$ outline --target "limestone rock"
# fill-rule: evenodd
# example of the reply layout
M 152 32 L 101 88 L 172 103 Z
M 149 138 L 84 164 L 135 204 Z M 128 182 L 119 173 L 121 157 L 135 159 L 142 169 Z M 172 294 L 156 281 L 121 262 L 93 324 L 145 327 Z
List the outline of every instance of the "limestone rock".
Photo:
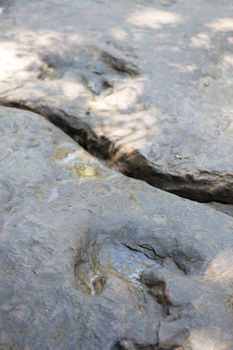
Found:
M 162 191 L 140 181 L 125 177 L 105 167 L 88 154 L 70 138 L 39 115 L 10 108 L 0 108 L 0 132 L 1 138 L 0 161 L 0 257 L 1 261 L 0 278 L 0 347 L 5 350 L 38 349 L 81 349 L 85 350 L 148 349 L 207 350 L 231 349 L 233 344 L 232 329 L 233 325 L 232 296 L 233 271 L 232 267 L 233 229 L 233 219 L 207 207 Z
M 0 102 L 4 104 L 27 107 L 45 115 L 65 129 L 71 128 L 73 134 L 86 148 L 126 174 L 142 179 L 160 188 L 200 201 L 220 201 L 233 204 L 233 154 L 232 113 L 233 108 L 232 63 L 232 19 L 233 9 L 231 0 L 217 0 L 207 1 L 165 0 L 149 1 L 122 0 L 111 2 L 111 7 L 108 0 L 70 0 L 68 6 L 66 1 L 47 0 L 37 1 L 16 0 L 3 2 L 0 25 L 0 75 Z

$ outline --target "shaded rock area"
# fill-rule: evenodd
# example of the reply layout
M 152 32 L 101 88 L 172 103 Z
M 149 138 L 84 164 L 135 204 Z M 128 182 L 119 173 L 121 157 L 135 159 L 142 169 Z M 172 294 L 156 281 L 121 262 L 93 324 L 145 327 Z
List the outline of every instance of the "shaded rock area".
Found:
M 233 145 L 232 128 L 233 94 L 232 77 L 233 53 L 232 49 L 233 9 L 231 0 L 198 0 L 194 1 L 178 0 L 122 0 L 111 2 L 107 0 L 66 1 L 46 0 L 38 1 L 13 0 L 0 2 L 2 9 L 0 25 L 0 75 L 0 104 L 25 108 L 39 112 L 66 131 L 91 153 L 105 160 L 107 164 L 128 175 L 144 180 L 153 185 L 182 196 L 205 202 L 216 201 L 233 204 L 233 164 L 232 157 Z
M 88 154 L 69 137 L 42 117 L 33 113 L 11 108 L 0 108 L 0 132 L 1 138 L 0 161 L 0 251 L 1 266 L 0 273 L 0 348 L 6 350 L 68 349 L 101 350 L 137 349 L 150 350 L 231 350 L 233 345 L 233 260 L 233 219 L 202 204 L 193 202 L 154 188 L 143 182 L 125 177 L 109 169 Z

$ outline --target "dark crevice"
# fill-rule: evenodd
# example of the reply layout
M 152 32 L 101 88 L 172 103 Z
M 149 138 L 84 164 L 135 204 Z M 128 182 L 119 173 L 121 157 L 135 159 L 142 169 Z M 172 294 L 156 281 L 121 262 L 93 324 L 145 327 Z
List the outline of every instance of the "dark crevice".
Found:
M 183 347 L 175 345 L 172 345 L 164 347 L 160 346 L 160 344 L 159 343 L 153 344 L 141 344 L 136 341 L 128 339 L 125 339 L 118 341 L 113 345 L 112 350 L 183 350 Z
M 139 69 L 136 64 L 132 63 L 134 62 L 127 61 L 121 58 L 117 57 L 114 56 L 107 52 L 103 50 L 102 50 L 100 55 L 101 57 L 101 61 L 103 62 L 118 73 L 127 74 L 132 77 L 137 77 L 139 74 Z
M 157 253 L 153 247 L 147 244 L 121 244 L 126 247 L 130 250 L 136 252 L 142 253 L 148 258 L 153 260 L 161 266 L 164 266 L 164 259 L 170 259 L 181 272 L 185 275 L 190 274 L 192 270 L 196 271 L 202 269 L 203 261 L 202 257 L 193 251 L 188 252 L 190 255 L 186 254 L 186 252 L 179 250 L 174 249 L 172 252 L 167 252 L 162 255 Z
M 190 175 L 183 176 L 173 175 L 161 172 L 150 165 L 145 157 L 135 150 L 127 151 L 122 146 L 116 147 L 114 143 L 106 137 L 102 135 L 100 136 L 95 133 L 88 124 L 84 122 L 79 118 L 73 115 L 67 113 L 60 109 L 51 108 L 47 106 L 31 106 L 27 101 L 21 101 L 17 102 L 0 100 L 1 106 L 12 107 L 27 110 L 37 113 L 44 117 L 68 135 L 77 142 L 92 155 L 103 161 L 109 167 L 114 169 L 127 176 L 144 181 L 153 186 L 180 196 L 186 198 L 200 202 L 206 202 L 217 201 L 225 203 L 233 203 L 233 197 L 229 191 L 223 186 L 214 193 L 210 193 L 208 189 L 212 186 L 212 181 L 209 177 L 213 176 L 216 181 L 218 178 L 221 184 L 222 178 L 221 174 L 207 174 L 203 173 L 201 179 L 197 180 Z
M 161 265 L 164 259 L 164 257 L 159 256 L 151 246 L 146 246 L 138 245 L 138 249 L 135 245 L 123 244 L 121 244 L 130 250 L 134 252 L 140 253 L 144 254 L 147 258 L 154 260 Z
M 150 294 L 156 299 L 157 303 L 161 305 L 161 314 L 163 318 L 165 318 L 169 317 L 172 313 L 171 309 L 172 307 L 176 307 L 176 305 L 174 305 L 170 299 L 168 294 L 166 290 L 166 282 L 163 280 L 159 278 L 155 278 L 151 279 L 147 277 L 145 278 L 143 274 L 141 276 L 141 281 L 148 289 Z
M 169 322 L 178 320 L 182 317 L 182 313 L 186 310 L 192 308 L 192 305 L 189 303 L 178 304 L 172 300 L 167 285 L 166 281 L 163 276 L 156 275 L 158 276 L 152 274 L 151 276 L 147 274 L 149 269 L 142 272 L 140 279 L 141 283 L 147 288 L 149 293 L 154 297 L 156 301 L 161 307 L 161 314 L 162 318 L 169 321 Z M 159 329 L 158 331 L 158 344 L 159 342 Z M 149 270 L 152 271 L 154 270 Z
M 161 316 L 164 318 L 169 318 L 169 320 L 175 320 L 180 318 L 180 314 L 184 308 L 189 307 L 189 304 L 182 304 L 184 305 L 174 304 L 172 301 L 167 290 L 166 281 L 162 278 L 153 274 L 153 269 L 149 268 L 142 271 L 140 275 L 140 282 L 147 288 L 149 293 L 154 297 L 157 303 L 161 305 Z M 153 247 L 147 244 L 135 245 L 127 244 L 123 243 L 121 244 L 130 250 L 130 251 L 144 254 L 148 258 L 153 260 L 163 268 L 165 258 L 171 259 L 182 272 L 182 273 L 187 274 L 189 273 L 188 268 L 182 264 L 177 263 L 176 259 L 173 255 L 169 254 L 165 256 L 158 255 Z M 192 260 L 191 256 L 189 259 Z
M 167 316 L 171 315 L 170 307 L 174 306 L 169 298 L 168 294 L 166 292 L 166 283 L 163 281 L 157 280 L 159 281 L 154 282 L 153 286 L 151 290 L 151 294 L 156 298 L 157 303 L 161 305 L 162 307 L 162 311 L 161 313 L 164 318 L 169 317 Z

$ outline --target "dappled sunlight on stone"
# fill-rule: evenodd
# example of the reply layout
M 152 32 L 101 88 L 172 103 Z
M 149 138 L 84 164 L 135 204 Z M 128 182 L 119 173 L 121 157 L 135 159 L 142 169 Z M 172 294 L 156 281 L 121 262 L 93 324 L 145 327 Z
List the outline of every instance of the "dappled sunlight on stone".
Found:
M 212 328 L 214 329 L 205 329 L 207 330 L 201 329 L 193 330 L 189 338 L 190 343 L 192 347 L 192 350 L 230 350 L 229 346 L 231 346 L 231 340 L 227 341 L 227 338 L 226 340 L 222 339 L 222 333 L 216 328 Z M 230 336 L 229 334 L 229 338 L 230 340 Z
M 121 28 L 112 28 L 110 31 L 111 35 L 116 39 L 121 40 L 125 40 L 127 38 L 128 34 Z
M 171 67 L 175 68 L 176 69 L 181 73 L 191 73 L 196 72 L 194 71 L 198 69 L 196 64 L 183 65 L 178 63 L 168 63 L 168 66 Z
M 212 31 L 221 32 L 229 32 L 233 31 L 233 19 L 231 18 L 222 18 L 207 24 L 207 28 L 208 26 Z
M 50 30 L 43 29 L 37 30 L 39 31 L 34 31 L 22 26 L 22 27 L 16 29 L 13 27 L 9 29 L 11 39 L 7 42 L 12 45 L 15 45 L 23 51 L 28 53 L 27 49 L 30 48 L 34 50 L 37 54 L 41 54 L 50 52 L 54 52 L 64 54 L 65 47 L 70 53 L 70 47 L 69 45 L 73 44 L 77 46 L 80 45 L 88 44 L 88 40 L 85 36 L 80 33 L 74 33 L 67 31 L 60 33 L 55 30 L 49 29 Z M 5 42 L 2 40 L 1 44 Z
M 229 248 L 229 250 L 226 250 L 221 252 L 214 258 L 213 259 L 209 265 L 205 274 L 205 278 L 209 280 L 222 280 L 226 281 L 229 280 L 233 280 L 233 249 Z
M 81 96 L 88 96 L 87 89 L 81 83 L 69 81 L 66 81 L 61 85 L 62 91 L 66 99 L 71 100 L 71 101 Z
M 120 349 L 229 350 L 233 343 L 233 253 L 232 218 L 204 205 L 178 196 L 204 202 L 217 201 L 233 203 L 233 150 L 232 39 L 233 24 L 231 0 L 145 0 L 0 0 L 0 102 L 7 107 L 0 108 L 0 223 L 1 241 L 0 318 L 1 348 L 50 349 L 116 350 Z M 225 211 L 218 205 L 218 211 Z
M 128 81 L 118 84 L 110 91 L 107 90 L 105 93 L 95 98 L 90 107 L 96 110 L 126 110 L 132 108 L 134 109 L 140 102 L 140 97 L 144 90 L 144 82 L 142 79 Z
M 129 16 L 128 21 L 129 22 L 134 25 L 140 27 L 157 29 L 164 25 L 171 25 L 178 24 L 182 22 L 181 18 L 178 14 L 166 11 L 158 10 L 154 10 L 150 9 L 150 10 L 143 9 L 140 11 L 136 11 L 132 14 Z
M 197 35 L 192 37 L 191 40 L 191 46 L 199 48 L 209 49 L 213 46 L 209 35 L 207 32 L 203 32 L 198 34 Z
M 0 68 L 1 82 L 3 82 L 7 79 L 17 78 L 20 79 L 25 79 L 29 77 L 31 68 L 36 64 L 36 59 L 33 55 L 27 54 L 25 55 L 22 50 L 17 44 L 9 42 L 2 42 L 0 45 L 0 49 L 1 53 L 0 58 Z
M 224 54 L 222 60 L 223 58 L 223 64 L 224 64 L 229 68 L 233 67 L 233 54 Z
M 111 137 L 114 141 L 116 146 L 120 147 L 126 144 L 131 148 L 135 147 L 140 148 L 146 147 L 144 146 L 151 144 L 153 137 L 160 135 L 161 131 L 159 124 L 156 117 L 159 113 L 158 109 L 154 108 L 154 109 L 147 111 L 138 112 L 127 114 L 127 115 L 116 111 L 112 111 L 111 113 L 100 111 L 95 111 L 95 115 L 99 117 L 102 121 L 101 126 L 96 128 L 96 132 L 104 135 L 107 137 Z M 124 147 L 124 150 L 128 149 Z

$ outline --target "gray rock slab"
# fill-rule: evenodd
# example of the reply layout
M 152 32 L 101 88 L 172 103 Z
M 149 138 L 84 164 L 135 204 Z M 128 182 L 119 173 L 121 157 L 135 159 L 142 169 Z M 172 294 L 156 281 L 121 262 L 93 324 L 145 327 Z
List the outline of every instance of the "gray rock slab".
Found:
M 213 208 L 226 214 L 230 216 L 233 216 L 233 205 L 229 204 L 225 204 L 217 202 L 211 202 L 206 205 L 208 205 Z
M 74 350 L 161 349 L 206 350 L 232 349 L 233 343 L 233 297 L 232 293 L 233 277 L 232 259 L 233 243 L 233 222 L 231 218 L 201 204 L 184 199 L 152 187 L 144 182 L 128 178 L 108 169 L 87 153 L 69 137 L 42 117 L 33 113 L 11 108 L 0 108 L 0 132 L 1 138 L 0 161 L 0 327 L 0 348 L 7 350 L 69 349 Z
M 233 159 L 232 114 L 233 106 L 232 52 L 233 9 L 231 0 L 207 0 L 203 1 L 167 0 L 148 1 L 121 0 L 110 3 L 106 0 L 66 1 L 45 0 L 39 1 L 14 0 L 3 1 L 0 25 L 0 75 L 0 99 L 2 104 L 27 107 L 44 114 L 56 115 L 75 129 L 79 141 L 93 153 L 108 160 L 111 165 L 124 173 L 144 180 L 160 188 L 200 201 L 220 201 L 233 204 Z

